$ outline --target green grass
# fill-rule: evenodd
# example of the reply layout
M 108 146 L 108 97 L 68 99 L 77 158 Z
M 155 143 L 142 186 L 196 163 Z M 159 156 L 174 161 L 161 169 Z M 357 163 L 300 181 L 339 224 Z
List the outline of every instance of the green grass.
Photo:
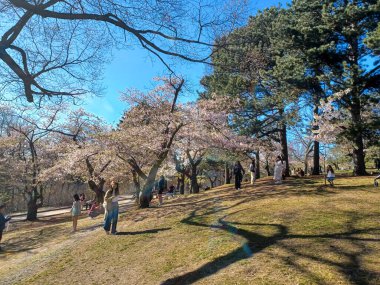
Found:
M 198 195 L 192 195 L 167 202 L 163 207 L 140 210 L 132 209 L 120 216 L 119 230 L 123 235 L 107 236 L 99 229 L 86 232 L 86 228 L 90 229 L 92 223 L 99 223 L 100 219 L 93 221 L 87 219 L 80 221 L 79 226 L 85 230 L 81 233 L 70 236 L 66 233 L 70 227 L 69 222 L 18 229 L 5 237 L 5 242 L 10 244 L 16 240 L 26 240 L 20 246 L 20 252 L 15 251 L 0 260 L 7 263 L 6 272 L 0 268 L 0 281 L 3 274 L 12 274 L 17 277 L 12 279 L 15 284 L 199 284 L 380 284 L 380 189 L 372 187 L 372 178 L 337 177 L 335 188 L 326 187 L 322 178 L 289 179 L 282 185 L 273 185 L 269 179 L 261 180 L 253 187 L 246 185 L 243 191 L 237 192 L 227 185 Z M 29 240 L 36 252 L 26 255 L 21 249 L 30 247 Z M 33 262 L 40 263 L 25 274 L 25 268 Z M 41 226 L 44 231 L 39 237 Z

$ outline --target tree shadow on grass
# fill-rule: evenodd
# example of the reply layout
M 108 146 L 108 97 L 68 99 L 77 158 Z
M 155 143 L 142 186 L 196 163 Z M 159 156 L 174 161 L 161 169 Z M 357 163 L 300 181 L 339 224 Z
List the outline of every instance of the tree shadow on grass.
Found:
M 11 255 L 24 252 L 28 252 L 34 249 L 35 248 L 24 248 L 20 249 L 14 248 L 9 248 L 9 246 L 5 247 L 7 248 L 2 247 L 2 250 L 0 252 L 0 260 L 4 259 L 9 255 Z
M 158 233 L 162 231 L 166 231 L 172 229 L 170 228 L 159 228 L 157 229 L 153 229 L 141 231 L 131 232 L 119 232 L 116 234 L 122 236 L 127 235 L 137 235 L 150 234 L 154 234 Z
M 294 269 L 305 275 L 319 284 L 327 284 L 322 277 L 318 275 L 301 263 L 297 263 L 297 259 L 306 259 L 335 268 L 335 270 L 341 273 L 353 284 L 375 284 L 380 281 L 380 274 L 364 267 L 361 261 L 361 257 L 369 253 L 366 242 L 380 242 L 379 238 L 364 238 L 357 235 L 369 234 L 376 235 L 380 233 L 380 227 L 360 229 L 354 228 L 354 221 L 348 222 L 348 230 L 344 232 L 337 232 L 312 235 L 294 234 L 289 234 L 289 228 L 280 224 L 250 223 L 243 223 L 226 221 L 227 217 L 237 213 L 237 212 L 227 215 L 219 219 L 217 224 L 209 224 L 198 222 L 206 215 L 210 215 L 212 211 L 197 215 L 194 210 L 189 217 L 185 218 L 182 222 L 188 225 L 222 230 L 237 236 L 245 240 L 242 246 L 227 254 L 217 258 L 207 263 L 195 270 L 173 278 L 168 279 L 160 284 L 162 285 L 191 284 L 212 275 L 225 268 L 241 260 L 249 258 L 271 246 L 275 245 L 287 251 L 289 256 L 286 258 L 271 254 L 276 259 L 281 258 Z M 333 261 L 326 257 L 321 257 L 316 253 L 302 252 L 297 246 L 291 245 L 287 245 L 286 240 L 299 239 L 317 243 L 321 240 L 326 240 L 331 243 L 337 240 L 344 240 L 349 242 L 355 247 L 356 251 L 354 252 L 344 248 L 335 248 L 330 246 L 329 251 L 332 251 L 339 255 L 344 257 L 344 261 Z M 238 226 L 270 227 L 274 229 L 275 233 L 270 236 L 263 235 L 255 232 L 240 228 Z

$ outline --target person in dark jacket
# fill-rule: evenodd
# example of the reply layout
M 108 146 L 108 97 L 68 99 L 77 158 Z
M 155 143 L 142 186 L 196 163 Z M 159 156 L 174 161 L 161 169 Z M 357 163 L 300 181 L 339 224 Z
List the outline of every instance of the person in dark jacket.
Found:
M 237 161 L 235 164 L 234 168 L 235 182 L 235 188 L 236 190 L 240 190 L 241 188 L 241 183 L 243 179 L 243 175 L 245 174 L 245 170 L 243 169 L 241 164 L 240 161 Z
M 5 225 L 11 218 L 7 216 L 4 216 L 4 212 L 5 206 L 4 204 L 2 205 L 0 205 L 0 245 L 1 245 L 1 243 L 3 231 L 5 229 Z M 0 247 L 0 251 L 2 250 L 1 246 Z
M 166 188 L 167 184 L 167 183 L 163 175 L 162 174 L 158 182 L 158 194 L 159 202 L 159 206 L 161 206 L 163 202 L 163 193 Z

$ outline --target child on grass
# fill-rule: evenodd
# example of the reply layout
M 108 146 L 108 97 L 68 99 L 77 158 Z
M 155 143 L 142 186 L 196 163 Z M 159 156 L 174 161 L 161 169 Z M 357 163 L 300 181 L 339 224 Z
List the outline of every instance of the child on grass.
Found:
M 101 207 L 97 201 L 94 201 L 92 204 L 92 205 L 89 211 L 88 212 L 89 217 L 94 218 L 98 216 L 99 214 L 100 216 L 101 211 Z
M 76 232 L 77 228 L 77 225 L 78 219 L 81 213 L 81 203 L 80 198 L 77 193 L 73 196 L 74 200 L 73 205 L 71 211 L 73 223 L 73 232 Z
M 326 178 L 327 180 L 330 184 L 330 186 L 334 186 L 334 184 L 335 174 L 333 169 L 331 165 L 328 165 L 326 170 L 327 172 Z
M 0 205 L 0 243 L 1 243 L 3 231 L 5 228 L 6 223 L 11 219 L 10 217 L 6 216 L 4 216 L 4 212 L 5 206 L 4 204 L 2 205 Z M 0 252 L 2 249 L 0 245 L 0 247 Z

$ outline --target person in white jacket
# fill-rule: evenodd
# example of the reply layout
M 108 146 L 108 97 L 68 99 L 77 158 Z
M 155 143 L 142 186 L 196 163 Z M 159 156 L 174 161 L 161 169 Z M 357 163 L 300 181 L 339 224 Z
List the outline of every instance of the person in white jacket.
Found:
M 276 159 L 274 170 L 274 176 L 273 178 L 276 184 L 281 184 L 282 182 L 282 177 L 284 166 L 283 160 L 282 160 L 281 156 L 278 156 Z
M 326 171 L 327 171 L 326 178 L 327 180 L 330 184 L 330 186 L 334 186 L 334 184 L 335 174 L 333 169 L 331 165 L 328 165 Z
M 256 168 L 255 159 L 252 159 L 252 160 L 249 166 L 249 169 L 251 177 L 251 185 L 253 185 L 256 180 Z

